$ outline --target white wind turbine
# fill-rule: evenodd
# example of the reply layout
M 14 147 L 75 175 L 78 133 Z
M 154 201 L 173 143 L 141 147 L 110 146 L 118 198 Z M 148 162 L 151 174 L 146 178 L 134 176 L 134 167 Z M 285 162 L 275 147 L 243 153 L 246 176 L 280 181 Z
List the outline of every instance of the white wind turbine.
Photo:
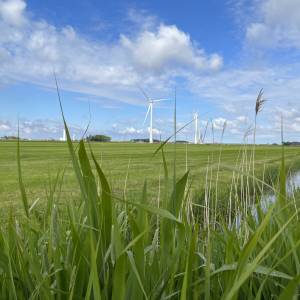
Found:
M 63 131 L 63 136 L 58 139 L 61 141 L 66 141 L 67 140 L 66 137 L 66 132 L 64 128 Z
M 193 115 L 195 129 L 194 136 L 194 144 L 202 143 L 201 142 L 200 134 L 199 121 L 199 116 L 198 112 L 195 112 Z
M 146 121 L 149 114 L 150 112 L 150 118 L 149 135 L 149 143 L 153 143 L 153 104 L 157 102 L 166 101 L 169 99 L 152 99 L 140 88 L 141 91 L 145 97 L 148 101 L 148 108 L 143 124 L 144 125 Z

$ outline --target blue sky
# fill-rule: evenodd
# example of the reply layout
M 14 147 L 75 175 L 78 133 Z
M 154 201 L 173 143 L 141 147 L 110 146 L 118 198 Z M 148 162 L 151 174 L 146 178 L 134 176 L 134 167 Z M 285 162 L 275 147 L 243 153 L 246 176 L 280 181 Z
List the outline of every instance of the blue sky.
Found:
M 178 127 L 190 121 L 194 112 L 199 112 L 202 132 L 208 121 L 213 124 L 217 141 L 220 136 L 225 120 L 227 124 L 225 142 L 243 142 L 246 133 L 253 125 L 255 99 L 260 89 L 264 88 L 264 95 L 268 100 L 258 120 L 258 142 L 265 143 L 278 142 L 280 138 L 280 120 L 283 115 L 285 140 L 297 140 L 300 132 L 300 2 L 296 0 L 259 0 L 163 1 L 98 1 L 94 0 L 78 1 L 48 1 L 0 0 L 0 101 L 2 105 L 0 112 L 0 136 L 16 134 L 18 117 L 20 121 L 21 136 L 28 138 L 59 138 L 62 134 L 62 123 L 54 84 L 53 69 L 57 75 L 62 96 L 64 109 L 72 134 L 80 137 L 88 123 L 91 122 L 89 133 L 102 133 L 111 135 L 115 141 L 148 136 L 148 123 L 142 125 L 147 109 L 147 102 L 138 87 L 142 87 L 150 97 L 171 99 L 154 107 L 154 126 L 155 137 L 168 137 L 172 130 L 173 99 L 176 86 L 178 105 Z M 193 140 L 193 124 L 182 131 L 179 138 Z M 212 140 L 211 130 L 207 130 L 207 142 Z

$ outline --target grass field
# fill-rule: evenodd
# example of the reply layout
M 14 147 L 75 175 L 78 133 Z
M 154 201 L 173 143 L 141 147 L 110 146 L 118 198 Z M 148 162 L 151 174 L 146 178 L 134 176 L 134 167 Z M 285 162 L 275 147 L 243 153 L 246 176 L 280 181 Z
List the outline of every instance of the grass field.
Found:
M 91 144 L 91 149 L 83 142 L 73 145 L 69 139 L 68 144 L 55 142 L 21 142 L 21 155 L 17 154 L 17 144 L 13 142 L 1 142 L 1 190 L 2 204 L 19 210 L 2 208 L 3 217 L 0 226 L 0 295 L 3 299 L 164 299 L 227 299 L 296 299 L 299 295 L 300 270 L 299 193 L 295 192 L 292 196 L 286 192 L 286 166 L 295 169 L 299 167 L 299 148 L 286 148 L 271 146 L 256 146 L 254 176 L 252 146 L 214 145 L 176 145 L 176 161 L 173 144 L 165 145 L 164 150 L 153 158 L 153 154 L 158 145 L 119 143 Z M 276 201 L 267 208 L 261 207 L 259 189 L 272 183 L 267 176 L 279 175 L 273 190 Z M 65 170 L 64 181 L 55 179 L 58 170 Z M 22 167 L 22 177 L 18 177 L 17 166 L 19 161 Z M 18 185 L 18 178 L 23 178 L 26 194 L 22 184 Z M 172 168 L 176 164 L 176 181 Z M 148 185 L 142 184 L 147 177 Z M 45 203 L 40 208 L 38 203 Z
M 115 192 L 122 194 L 125 186 L 127 193 L 140 192 L 142 184 L 146 178 L 149 188 L 155 193 L 160 179 L 163 175 L 162 160 L 160 152 L 153 158 L 153 154 L 158 147 L 156 144 L 114 143 L 91 143 L 92 148 L 108 179 Z M 61 142 L 51 142 L 25 141 L 21 144 L 21 156 L 24 181 L 29 197 L 33 202 L 36 198 L 43 199 L 50 178 L 55 178 L 57 172 L 65 169 L 64 182 L 62 188 L 62 198 L 68 198 L 70 193 L 76 193 L 78 189 L 68 151 L 67 143 Z M 220 151 L 221 150 L 219 182 L 228 184 L 232 176 L 232 168 L 238 166 L 242 163 L 242 153 L 246 149 L 241 145 L 190 145 L 176 144 L 176 164 L 178 176 L 181 176 L 188 168 L 194 189 L 201 189 L 205 182 L 206 169 L 208 165 L 216 169 L 218 166 Z M 18 181 L 16 156 L 17 152 L 17 143 L 11 141 L 7 142 L 1 141 L 0 146 L 0 195 L 2 206 L 19 204 L 20 196 Z M 261 175 L 264 168 L 277 167 L 281 157 L 281 148 L 277 146 L 256 146 L 256 172 Z M 300 147 L 287 147 L 286 152 L 287 162 L 291 165 L 298 165 L 300 160 Z M 174 151 L 174 144 L 167 144 L 165 150 L 169 169 L 173 167 Z M 247 156 L 248 160 L 251 155 L 249 145 Z

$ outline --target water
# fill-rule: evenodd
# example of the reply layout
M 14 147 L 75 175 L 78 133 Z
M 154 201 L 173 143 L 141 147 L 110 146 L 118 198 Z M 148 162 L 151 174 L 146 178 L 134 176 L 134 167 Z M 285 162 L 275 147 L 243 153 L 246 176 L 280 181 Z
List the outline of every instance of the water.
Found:
M 292 196 L 295 191 L 300 188 L 300 171 L 298 171 L 293 173 L 288 176 L 286 186 L 287 194 L 290 196 Z M 264 194 L 261 199 L 261 206 L 263 210 L 266 210 L 270 204 L 274 203 L 276 199 L 274 192 L 271 192 Z
M 300 189 L 300 170 L 289 175 L 287 179 L 286 187 L 287 193 L 289 196 L 293 196 L 294 192 L 298 189 Z M 262 195 L 260 202 L 261 209 L 265 212 L 266 212 L 269 206 L 275 202 L 276 198 L 275 193 L 272 191 Z M 256 207 L 252 207 L 251 211 L 252 217 L 253 215 L 257 222 L 258 220 L 258 215 Z M 236 227 L 240 228 L 241 216 L 239 213 L 235 218 L 235 223 Z
M 290 195 L 291 194 L 296 190 L 300 188 L 300 171 L 297 171 L 288 178 L 287 187 L 287 191 Z

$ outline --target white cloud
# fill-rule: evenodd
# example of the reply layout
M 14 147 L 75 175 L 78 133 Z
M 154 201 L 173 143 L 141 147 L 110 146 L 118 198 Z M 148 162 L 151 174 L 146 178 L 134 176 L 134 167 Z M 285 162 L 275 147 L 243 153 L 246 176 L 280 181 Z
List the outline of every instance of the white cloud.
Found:
M 146 10 L 137 10 L 133 8 L 132 8 L 128 10 L 127 15 L 127 19 L 137 27 L 143 30 L 151 30 L 155 29 L 156 25 L 157 25 L 158 21 L 157 17 L 153 15 L 149 15 Z
M 279 106 L 274 108 L 274 129 L 278 132 L 282 131 L 281 130 L 281 123 L 283 119 L 283 125 L 284 135 L 288 136 L 292 133 L 296 140 L 300 132 L 300 107 L 288 109 Z
M 111 135 L 114 139 L 121 140 L 132 138 L 149 138 L 150 127 L 142 127 L 142 123 L 140 128 L 136 126 L 137 122 L 136 120 L 132 119 L 127 119 L 126 122 L 121 120 L 116 123 L 112 124 L 111 128 L 106 130 L 106 134 Z M 157 124 L 160 129 L 156 128 L 158 127 L 153 127 L 153 136 L 155 139 L 159 139 L 162 134 L 163 138 L 167 138 L 171 133 L 172 127 L 168 126 L 170 125 L 166 123 L 164 127 L 161 123 L 160 125 Z
M 11 25 L 19 26 L 23 24 L 25 21 L 24 12 L 26 7 L 26 3 L 22 0 L 3 0 L 5 1 L 0 1 L 0 15 L 2 19 L 6 22 Z
M 257 13 L 256 20 L 254 20 L 247 26 L 246 35 L 247 40 L 252 44 L 265 47 L 294 48 L 300 49 L 300 0 L 264 0 L 262 1 L 256 1 L 255 5 Z
M 113 129 L 114 133 L 121 135 L 130 135 L 143 136 L 148 137 L 149 131 L 150 133 L 150 128 L 145 129 L 143 128 L 137 128 L 132 126 L 130 127 L 121 128 L 121 125 L 118 125 L 114 124 Z M 162 131 L 156 128 L 153 128 L 152 133 L 153 131 L 153 135 L 158 136 L 162 133 Z
M 192 76 L 189 78 L 190 90 L 212 103 L 225 110 L 233 114 L 240 112 L 244 114 L 248 112 L 253 116 L 254 110 L 254 106 L 256 97 L 260 89 L 263 88 L 265 92 L 265 97 L 270 100 L 265 106 L 273 105 L 286 105 L 290 107 L 300 107 L 300 79 L 296 74 L 300 74 L 300 64 L 288 64 L 284 66 L 276 65 L 268 67 L 262 67 L 254 69 L 248 68 L 233 68 L 224 70 L 216 74 L 212 75 Z
M 9 122 L 5 121 L 1 121 L 0 119 L 0 132 L 5 132 L 11 130 L 11 126 Z
M 118 131 L 118 133 L 123 135 L 130 134 L 139 134 L 143 133 L 143 130 L 142 129 L 138 129 L 134 127 L 127 127 L 124 129 L 122 129 Z
M 292 64 L 267 66 L 253 69 L 251 68 L 236 68 L 226 69 L 213 75 L 192 76 L 189 80 L 189 89 L 194 93 L 199 95 L 199 100 L 200 117 L 207 110 L 205 102 L 214 107 L 214 114 L 227 120 L 227 131 L 236 134 L 238 141 L 242 141 L 244 133 L 253 125 L 255 101 L 260 88 L 264 88 L 264 97 L 268 100 L 259 116 L 258 121 L 259 125 L 258 132 L 258 136 L 261 137 L 261 142 L 267 142 L 263 135 L 269 134 L 268 140 L 280 141 L 280 122 L 281 114 L 284 113 L 285 133 L 286 139 L 298 139 L 300 123 L 300 80 L 298 74 L 300 74 L 300 65 L 296 63 Z M 212 116 L 213 119 L 219 119 L 215 116 Z
M 235 139 L 240 142 L 242 142 L 243 137 L 245 133 L 248 129 L 250 124 L 248 117 L 242 115 L 237 117 L 233 116 L 232 116 L 228 118 L 220 117 L 220 116 L 213 119 L 209 122 L 212 122 L 214 130 L 219 132 L 221 135 L 224 129 L 225 136 L 227 135 L 227 131 L 229 133 L 231 138 L 233 134 Z M 202 121 L 201 123 L 201 127 L 202 133 L 207 125 L 207 121 Z M 211 123 L 209 123 L 209 124 L 208 128 L 210 132 Z M 206 134 L 209 135 L 210 133 Z
M 121 45 L 130 52 L 128 53 L 136 66 L 147 70 L 156 71 L 162 71 L 166 72 L 168 68 L 181 67 L 186 67 L 201 70 L 218 70 L 222 65 L 222 59 L 219 55 L 215 54 L 207 56 L 202 49 L 195 47 L 192 42 L 189 35 L 179 30 L 175 25 L 171 26 L 167 26 L 161 23 L 156 32 L 148 31 L 141 32 L 138 36 L 133 39 L 123 35 L 121 37 Z
M 221 56 L 217 54 L 212 54 L 210 58 L 209 59 L 209 65 L 212 70 L 217 70 L 221 68 L 223 64 L 223 60 Z
M 0 0 L 0 77 L 2 81 L 6 80 L 28 82 L 46 86 L 53 86 L 53 69 L 57 73 L 61 87 L 71 91 L 93 95 L 104 98 L 133 103 L 137 101 L 139 93 L 136 87 L 140 83 L 153 89 L 166 89 L 172 82 L 172 78 L 179 76 L 185 77 L 186 72 L 199 72 L 219 69 L 222 65 L 222 58 L 217 54 L 206 54 L 204 50 L 195 45 L 189 35 L 179 29 L 175 25 L 155 24 L 155 18 L 149 18 L 145 21 L 148 25 L 130 34 L 122 34 L 117 42 L 111 43 L 86 38 L 69 26 L 58 28 L 44 20 L 33 19 L 26 11 L 26 4 L 24 0 Z M 137 13 L 131 12 L 131 18 L 137 20 Z
M 51 119 L 38 119 L 30 120 L 26 119 L 22 119 L 18 122 L 20 123 L 16 122 L 5 120 L 0 120 L 0 135 L 4 136 L 5 135 L 11 135 L 16 136 L 18 133 L 18 127 L 19 125 L 20 136 L 23 138 L 57 138 L 62 136 L 63 132 L 63 122 Z M 77 136 L 81 136 L 85 130 L 77 126 L 69 123 L 69 129 L 72 134 L 76 134 Z
M 222 117 L 217 117 L 219 118 L 214 118 L 212 121 L 215 129 L 220 130 L 222 130 L 224 127 L 226 122 L 227 124 L 228 120 L 226 120 L 226 119 Z
M 162 134 L 163 132 L 163 131 L 156 128 L 152 128 L 152 131 L 153 135 L 158 136 Z M 148 128 L 147 131 L 150 132 L 150 128 Z

